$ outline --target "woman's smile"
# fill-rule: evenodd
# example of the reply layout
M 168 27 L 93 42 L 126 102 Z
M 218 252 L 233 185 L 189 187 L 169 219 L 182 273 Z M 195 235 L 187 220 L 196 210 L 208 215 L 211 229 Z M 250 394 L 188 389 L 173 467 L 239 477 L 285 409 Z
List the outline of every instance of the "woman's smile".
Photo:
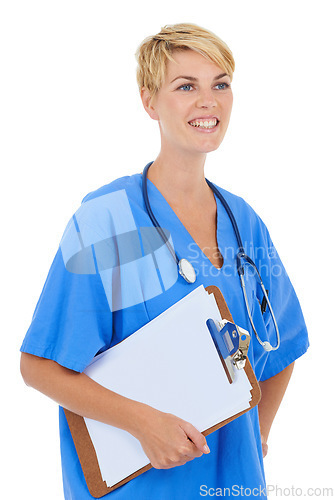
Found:
M 207 133 L 213 133 L 217 130 L 219 126 L 219 122 L 218 118 L 214 117 L 203 117 L 192 120 L 187 123 L 198 132 Z

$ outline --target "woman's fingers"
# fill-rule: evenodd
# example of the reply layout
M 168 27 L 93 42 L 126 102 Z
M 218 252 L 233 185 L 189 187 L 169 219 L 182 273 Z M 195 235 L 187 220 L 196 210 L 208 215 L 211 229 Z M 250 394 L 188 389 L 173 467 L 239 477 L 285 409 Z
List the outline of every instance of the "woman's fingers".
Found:
M 203 434 L 191 424 L 189 422 L 185 422 L 182 426 L 183 429 L 196 448 L 197 448 L 199 455 L 198 454 L 195 456 L 201 456 L 203 452 L 204 453 L 206 454 L 210 453 L 210 450 L 208 446 L 205 438 Z
M 171 468 L 176 466 L 183 465 L 194 458 L 202 456 L 203 453 L 209 453 L 205 437 L 191 424 L 179 418 L 172 414 L 161 412 L 151 408 L 148 412 L 146 424 L 138 437 L 145 453 L 148 457 L 153 467 L 159 469 Z

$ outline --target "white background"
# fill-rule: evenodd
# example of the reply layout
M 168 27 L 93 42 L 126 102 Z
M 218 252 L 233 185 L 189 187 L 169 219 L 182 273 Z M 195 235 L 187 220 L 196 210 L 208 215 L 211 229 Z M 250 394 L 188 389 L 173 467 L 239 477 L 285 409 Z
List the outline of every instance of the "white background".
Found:
M 234 103 L 229 129 L 219 150 L 208 155 L 205 174 L 209 179 L 246 199 L 266 223 L 299 297 L 309 329 L 311 348 L 296 364 L 295 371 L 269 438 L 269 454 L 265 460 L 267 483 L 293 495 L 293 488 L 313 488 L 334 487 L 331 451 L 333 444 L 331 406 L 333 375 L 332 253 L 333 241 L 332 178 L 329 171 L 333 168 L 333 33 L 330 1 L 193 1 L 189 2 L 148 0 L 144 2 L 7 0 L 2 2 L 0 14 L 1 122 L 1 247 L 3 267 L 1 280 L 2 396 L 1 424 L 2 428 L 1 448 L 6 468 L 2 485 L 2 498 L 25 498 L 56 500 L 62 498 L 57 404 L 25 385 L 19 374 L 19 349 L 67 221 L 79 206 L 84 195 L 118 177 L 138 172 L 158 155 L 160 143 L 157 123 L 151 120 L 142 108 L 136 84 L 134 52 L 143 38 L 159 31 L 162 26 L 179 22 L 194 22 L 211 30 L 228 43 L 237 62 L 233 83 Z

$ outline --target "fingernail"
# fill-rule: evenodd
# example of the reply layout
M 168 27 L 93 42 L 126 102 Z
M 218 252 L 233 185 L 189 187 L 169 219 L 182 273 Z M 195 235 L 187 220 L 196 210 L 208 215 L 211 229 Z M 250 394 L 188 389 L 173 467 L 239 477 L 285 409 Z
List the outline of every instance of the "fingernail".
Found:
M 206 453 L 210 453 L 210 450 L 208 446 L 206 444 L 203 448 L 204 452 Z

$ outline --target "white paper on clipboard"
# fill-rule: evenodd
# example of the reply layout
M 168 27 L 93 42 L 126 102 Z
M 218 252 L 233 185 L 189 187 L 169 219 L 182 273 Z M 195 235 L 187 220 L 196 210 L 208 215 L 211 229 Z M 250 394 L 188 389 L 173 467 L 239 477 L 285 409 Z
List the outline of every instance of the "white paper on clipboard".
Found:
M 250 407 L 251 393 L 252 386 L 243 370 L 236 370 L 236 378 L 233 384 L 229 383 L 223 366 L 206 324 L 207 319 L 221 320 L 220 313 L 213 295 L 208 293 L 201 285 L 147 324 L 118 344 L 95 358 L 85 371 L 88 376 L 103 386 L 128 398 L 143 402 L 161 411 L 174 414 L 191 423 L 201 432 L 234 415 Z M 149 463 L 139 441 L 126 431 L 86 418 L 85 422 L 96 452 L 102 476 L 108 486 L 112 486 Z

